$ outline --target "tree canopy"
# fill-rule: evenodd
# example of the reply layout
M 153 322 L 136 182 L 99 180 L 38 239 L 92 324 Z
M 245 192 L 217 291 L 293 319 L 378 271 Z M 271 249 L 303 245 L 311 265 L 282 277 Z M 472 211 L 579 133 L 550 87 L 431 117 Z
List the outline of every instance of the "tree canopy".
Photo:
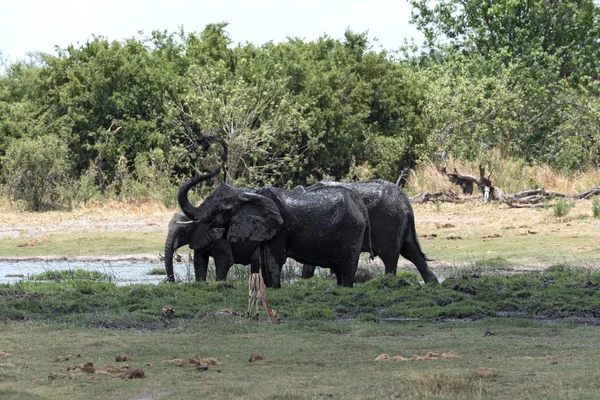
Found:
M 363 177 L 375 177 L 395 181 L 403 167 L 412 167 L 424 159 L 436 160 L 442 152 L 464 160 L 485 159 L 489 151 L 498 150 L 505 156 L 546 163 L 566 171 L 596 167 L 600 161 L 600 89 L 598 76 L 600 55 L 600 8 L 594 1 L 516 1 L 413 0 L 413 22 L 425 35 L 426 41 L 422 48 L 373 51 L 367 33 L 347 31 L 341 40 L 324 35 L 314 42 L 291 38 L 281 43 L 233 45 L 225 23 L 208 24 L 203 32 L 153 32 L 149 35 L 114 42 L 97 35 L 83 45 L 58 49 L 56 54 L 40 54 L 35 61 L 8 63 L 0 79 L 0 157 L 17 150 L 16 142 L 41 138 L 63 146 L 71 177 L 79 188 L 92 185 L 102 192 L 125 193 L 124 179 L 162 183 L 162 187 L 174 187 L 197 169 L 210 168 L 216 157 L 198 157 L 193 140 L 207 133 L 224 137 L 230 146 L 227 181 L 246 186 L 307 184 L 321 178 L 354 179 L 359 168 Z M 5 156 L 2 164 L 4 184 L 11 182 L 11 165 Z

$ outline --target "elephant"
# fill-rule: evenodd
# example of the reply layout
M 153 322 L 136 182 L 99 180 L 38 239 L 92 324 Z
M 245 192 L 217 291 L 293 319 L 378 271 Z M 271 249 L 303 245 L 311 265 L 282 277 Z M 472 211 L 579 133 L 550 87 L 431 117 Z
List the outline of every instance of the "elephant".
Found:
M 371 250 L 371 237 L 369 217 L 367 207 L 356 193 L 343 187 L 322 187 L 303 193 L 272 187 L 263 187 L 253 192 L 240 190 L 226 184 L 221 184 L 196 208 L 189 202 L 188 191 L 207 177 L 197 175 L 183 184 L 178 191 L 178 202 L 184 214 L 200 226 L 192 237 L 197 237 L 197 242 L 189 244 L 194 249 L 203 247 L 207 242 L 214 242 L 217 237 L 210 232 L 222 232 L 222 237 L 233 243 L 251 241 L 259 242 L 258 255 L 267 286 L 279 288 L 281 284 L 281 269 L 288 256 L 299 262 L 332 268 L 336 274 L 338 285 L 352 286 L 362 246 Z
M 215 263 L 216 275 L 216 280 L 226 280 L 229 270 L 233 264 L 251 265 L 252 273 L 259 271 L 258 249 L 258 242 L 230 242 L 220 236 L 212 242 L 204 245 L 198 242 L 199 248 L 194 249 L 194 271 L 196 281 L 206 281 L 209 255 L 213 257 Z M 195 223 L 181 212 L 176 212 L 169 223 L 167 238 L 165 244 L 165 259 L 166 281 L 174 282 L 173 256 L 176 250 L 181 247 L 195 242 L 194 236 L 197 231 L 206 232 L 205 228 Z M 212 236 L 220 232 L 215 231 Z
M 409 199 L 401 188 L 394 184 L 383 180 L 373 180 L 365 182 L 348 183 L 331 181 L 322 181 L 306 188 L 298 187 L 293 190 L 310 192 L 320 190 L 324 187 L 343 187 L 351 190 L 358 194 L 367 206 L 371 227 L 373 253 L 384 261 L 385 273 L 396 274 L 398 260 L 400 255 L 412 262 L 417 268 L 425 282 L 439 283 L 436 276 L 430 269 L 426 258 L 421 249 L 416 233 L 414 215 Z M 304 264 L 302 274 L 303 279 L 313 277 L 315 269 L 314 265 Z
M 179 248 L 187 244 L 194 250 L 194 271 L 196 281 L 206 281 L 207 276 L 209 255 L 215 260 L 216 280 L 226 280 L 229 270 L 234 263 L 246 265 L 251 264 L 251 272 L 259 272 L 258 247 L 258 242 L 248 241 L 243 241 L 232 243 L 223 238 L 224 229 L 220 228 L 209 229 L 206 224 L 198 223 L 187 217 L 183 213 L 179 212 L 174 214 L 169 224 L 168 235 L 165 244 L 165 268 L 168 281 L 174 281 L 173 258 L 175 251 Z M 221 166 L 204 175 L 198 176 L 199 181 L 206 181 L 217 175 L 221 169 L 225 170 L 228 153 L 228 146 L 222 138 L 214 136 L 203 136 L 195 140 L 195 144 L 206 152 L 212 143 L 217 142 L 222 146 L 223 153 Z M 243 192 L 252 192 L 254 189 L 234 189 Z

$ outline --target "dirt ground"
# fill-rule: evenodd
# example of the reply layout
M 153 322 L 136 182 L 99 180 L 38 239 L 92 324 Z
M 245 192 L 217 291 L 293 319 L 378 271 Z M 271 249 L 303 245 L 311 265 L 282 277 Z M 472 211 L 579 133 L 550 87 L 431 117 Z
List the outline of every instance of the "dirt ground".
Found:
M 37 213 L 16 211 L 7 206 L 0 207 L 0 240 L 21 238 L 28 240 L 44 237 L 49 234 L 76 234 L 80 232 L 110 233 L 129 232 L 143 233 L 156 232 L 162 232 L 166 235 L 168 224 L 176 209 L 169 210 L 161 204 L 154 202 L 142 202 L 137 204 L 113 203 L 76 208 L 70 211 L 53 211 Z M 108 261 L 161 262 L 157 254 L 133 254 L 69 257 L 69 260 L 86 261 Z M 9 261 L 30 260 L 26 257 L 3 257 L 0 261 Z M 42 257 L 48 261 L 66 259 L 61 256 Z
M 98 233 L 107 232 L 120 232 L 135 231 L 139 232 L 166 231 L 168 223 L 175 210 L 170 210 L 158 203 L 148 202 L 138 204 L 114 203 L 78 208 L 71 211 L 55 211 L 36 213 L 15 211 L 6 207 L 0 210 L 0 239 L 9 238 L 29 237 L 48 233 L 93 231 Z

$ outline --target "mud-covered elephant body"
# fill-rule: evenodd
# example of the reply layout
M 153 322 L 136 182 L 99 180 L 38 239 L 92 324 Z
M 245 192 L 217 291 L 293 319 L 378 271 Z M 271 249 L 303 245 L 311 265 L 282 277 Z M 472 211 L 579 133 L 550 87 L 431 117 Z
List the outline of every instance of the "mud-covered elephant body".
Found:
M 306 192 L 317 191 L 324 187 L 343 187 L 357 193 L 364 202 L 367 208 L 370 222 L 373 253 L 381 258 L 384 263 L 386 273 L 395 274 L 397 270 L 397 264 L 400 255 L 412 262 L 417 268 L 425 282 L 438 282 L 437 278 L 428 266 L 426 258 L 422 251 L 416 234 L 414 214 L 412 207 L 408 198 L 401 188 L 389 182 L 381 180 L 374 180 L 365 182 L 350 183 L 330 181 L 322 181 L 307 188 Z M 316 264 L 306 263 L 301 274 L 305 278 L 313 276 Z
M 300 262 L 333 268 L 340 285 L 352 286 L 363 242 L 370 242 L 370 228 L 368 212 L 366 206 L 357 194 L 345 188 L 325 187 L 302 193 L 271 187 L 260 188 L 254 192 L 242 191 L 225 184 L 218 186 L 199 207 L 194 207 L 189 201 L 187 194 L 190 189 L 201 181 L 202 177 L 194 177 L 179 189 L 178 200 L 182 210 L 187 217 L 205 226 L 206 235 L 198 239 L 202 243 L 214 241 L 217 235 L 211 236 L 210 232 L 222 232 L 222 237 L 233 243 L 253 241 L 259 242 L 258 255 L 267 286 L 280 287 L 280 272 L 288 256 Z
M 207 235 L 211 236 L 206 227 L 202 227 L 195 223 L 182 212 L 176 212 L 169 223 L 167 238 L 165 244 L 165 268 L 168 281 L 174 281 L 173 257 L 177 249 L 185 245 L 195 246 L 194 251 L 194 269 L 196 281 L 206 281 L 209 257 L 212 256 L 214 260 L 217 280 L 225 280 L 229 270 L 233 264 L 252 265 L 252 272 L 258 272 L 259 268 L 257 253 L 258 242 L 230 242 L 222 237 L 218 238 L 218 232 L 212 232 L 214 239 L 211 243 L 203 243 L 193 236 Z

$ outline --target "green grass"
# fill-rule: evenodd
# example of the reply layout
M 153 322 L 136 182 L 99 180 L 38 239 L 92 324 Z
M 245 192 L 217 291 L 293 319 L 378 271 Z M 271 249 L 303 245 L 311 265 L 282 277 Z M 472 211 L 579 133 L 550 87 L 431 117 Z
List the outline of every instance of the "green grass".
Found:
M 146 233 L 132 232 L 106 233 L 98 234 L 86 232 L 76 233 L 55 233 L 44 236 L 50 240 L 41 242 L 33 246 L 18 247 L 29 239 L 22 238 L 0 239 L 0 257 L 35 257 L 56 255 L 65 256 L 92 256 L 140 254 L 158 254 L 164 252 L 164 243 L 166 236 L 166 232 L 152 232 Z
M 0 351 L 12 354 L 0 357 L 0 399 L 153 398 L 177 399 L 194 398 L 297 399 L 326 397 L 350 399 L 413 398 L 469 399 L 478 398 L 599 398 L 600 392 L 598 368 L 600 328 L 572 322 L 600 323 L 600 271 L 560 264 L 539 272 L 508 275 L 489 271 L 504 261 L 492 259 L 489 263 L 458 271 L 438 285 L 420 285 L 416 273 L 402 271 L 398 276 L 378 275 L 371 281 L 348 288 L 339 287 L 331 280 L 317 277 L 284 285 L 281 289 L 267 291 L 270 304 L 284 317 L 281 325 L 270 325 L 262 309 L 259 321 L 238 317 L 216 317 L 215 311 L 226 308 L 242 314 L 247 308 L 247 285 L 242 276 L 235 281 L 122 286 L 90 279 L 70 279 L 58 282 L 25 281 L 11 285 L 0 285 Z M 143 369 L 144 379 L 125 380 L 105 375 L 70 372 L 70 379 L 48 380 L 50 374 L 68 374 L 67 368 L 91 361 L 97 369 L 123 365 L 114 361 L 117 353 L 128 353 L 134 360 L 125 364 Z M 214 357 L 221 363 L 202 372 L 192 367 L 178 367 L 165 361 L 177 358 L 186 360 L 191 356 Z M 417 361 L 374 361 L 381 354 L 406 357 L 424 356 L 428 353 L 457 353 L 461 358 Z M 166 321 L 159 310 L 167 304 L 175 307 L 174 319 Z M 79 353 L 82 357 L 63 362 L 53 362 L 57 357 Z M 247 362 L 252 352 L 266 356 L 264 361 Z
M 443 235 L 433 239 L 428 238 L 419 240 L 426 256 L 441 263 L 483 263 L 496 264 L 491 266 L 497 267 L 499 263 L 489 263 L 489 260 L 501 260 L 502 267 L 534 267 L 538 268 L 556 263 L 564 262 L 582 264 L 595 264 L 600 262 L 600 253 L 597 246 L 592 245 L 597 239 L 597 233 L 590 230 L 572 233 L 558 230 L 550 236 L 545 232 L 541 232 L 535 228 L 523 229 L 523 235 L 508 235 L 497 238 L 485 239 L 481 233 L 472 234 L 468 233 L 461 234 L 461 239 L 455 240 L 449 240 Z M 400 263 L 408 264 L 406 260 L 400 258 Z
M 36 281 L 56 281 L 58 282 L 68 280 L 89 280 L 101 282 L 110 282 L 114 280 L 114 277 L 109 274 L 96 271 L 91 271 L 78 268 L 77 269 L 61 270 L 49 270 L 32 276 L 29 280 Z M 163 275 L 164 271 L 162 271 Z
M 2 326 L 0 350 L 13 355 L 0 358 L 0 398 L 5 399 L 80 399 L 149 398 L 153 395 L 168 399 L 207 398 L 276 399 L 334 398 L 355 399 L 412 398 L 472 399 L 477 398 L 598 398 L 600 394 L 598 366 L 600 332 L 597 327 L 542 323 L 524 320 L 491 319 L 469 323 L 440 323 L 408 322 L 400 323 L 301 321 L 277 325 L 243 319 L 204 318 L 172 329 L 156 331 L 89 329 L 57 324 L 11 322 Z M 117 353 L 126 353 L 134 359 L 128 365 L 143 369 L 144 379 L 125 380 L 104 375 L 71 372 L 71 379 L 48 380 L 49 374 L 67 374 L 67 367 L 92 362 L 97 369 L 123 365 L 114 361 Z M 220 364 L 201 372 L 192 367 L 178 367 L 165 361 L 176 358 L 186 359 L 194 355 L 216 358 Z M 374 361 L 380 355 L 423 356 L 430 352 L 439 353 L 456 352 L 460 358 L 422 361 Z M 56 357 L 78 353 L 82 357 L 63 362 L 54 362 Z M 264 355 L 264 361 L 247 362 L 252 352 Z M 494 376 L 482 376 L 476 372 L 484 367 Z
M 362 314 L 370 314 L 378 318 L 458 318 L 495 316 L 499 313 L 516 312 L 528 317 L 561 318 L 600 318 L 600 271 L 556 265 L 542 272 L 508 275 L 488 273 L 479 269 L 463 270 L 448 278 L 440 285 L 420 285 L 416 274 L 404 271 L 397 276 L 379 274 L 366 284 L 358 284 L 353 288 L 337 287 L 334 281 L 317 277 L 307 280 L 298 280 L 277 290 L 269 290 L 269 302 L 286 320 L 334 320 L 340 318 L 354 318 Z M 166 303 L 176 308 L 175 321 L 181 322 L 211 314 L 225 307 L 242 313 L 247 307 L 247 285 L 245 280 L 221 282 L 118 286 L 114 284 L 79 279 L 60 282 L 43 282 L 25 281 L 12 285 L 0 286 L 0 316 L 7 320 L 57 320 L 77 324 L 111 327 L 151 327 L 161 322 L 160 309 Z
M 165 268 L 161 267 L 156 267 L 158 268 L 153 268 L 146 273 L 149 275 L 157 275 L 162 276 L 160 275 L 165 275 Z

